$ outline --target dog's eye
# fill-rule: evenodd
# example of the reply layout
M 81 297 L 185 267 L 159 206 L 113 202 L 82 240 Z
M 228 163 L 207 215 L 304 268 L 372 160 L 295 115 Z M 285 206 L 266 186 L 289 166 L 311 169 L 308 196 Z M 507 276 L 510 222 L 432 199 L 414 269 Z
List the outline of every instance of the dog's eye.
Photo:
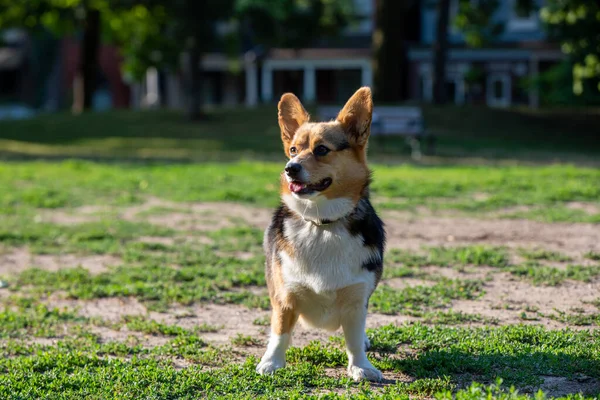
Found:
M 290 155 L 296 155 L 297 150 L 295 146 L 293 146 L 289 149 Z
M 329 153 L 330 150 L 326 147 L 322 145 L 318 145 L 313 151 L 313 153 L 317 156 L 324 156 Z

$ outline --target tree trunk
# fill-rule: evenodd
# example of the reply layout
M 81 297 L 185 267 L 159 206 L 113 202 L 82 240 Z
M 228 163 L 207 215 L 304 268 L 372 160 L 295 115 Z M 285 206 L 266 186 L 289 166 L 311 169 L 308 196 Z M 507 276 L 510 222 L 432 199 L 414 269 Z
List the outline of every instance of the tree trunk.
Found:
M 74 93 L 73 106 L 72 111 L 77 114 L 90 109 L 92 105 L 93 94 L 96 88 L 98 67 L 98 57 L 100 42 L 100 14 L 98 10 L 89 9 L 85 11 L 84 29 L 83 36 L 75 79 L 73 86 Z
M 449 0 L 439 0 L 438 5 L 438 17 L 437 24 L 436 41 L 434 45 L 434 55 L 433 100 L 434 104 L 439 105 L 446 103 L 447 100 L 445 82 L 448 41 L 449 8 L 450 2 Z
M 381 0 L 377 2 L 376 17 L 376 29 L 373 35 L 373 47 L 375 55 L 374 81 L 375 85 L 374 95 L 380 102 L 399 102 L 407 97 L 406 85 L 407 81 L 408 67 L 405 39 L 405 12 L 413 1 L 393 0 Z
M 189 52 L 187 59 L 188 63 L 186 70 L 187 70 L 187 75 L 188 99 L 187 112 L 189 120 L 198 120 L 203 118 L 202 105 L 203 101 L 202 96 L 202 72 L 201 65 L 202 55 L 197 43 L 198 43 L 196 38 L 196 42 Z

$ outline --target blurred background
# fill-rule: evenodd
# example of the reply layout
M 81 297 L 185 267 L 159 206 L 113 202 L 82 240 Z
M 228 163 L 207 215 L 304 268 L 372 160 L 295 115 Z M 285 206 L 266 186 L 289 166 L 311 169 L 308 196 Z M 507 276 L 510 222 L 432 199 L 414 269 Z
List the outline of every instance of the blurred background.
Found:
M 431 162 L 480 157 L 495 160 L 596 162 L 600 145 L 600 6 L 593 0 L 149 0 L 0 0 L 0 121 L 0 150 L 2 157 L 65 157 L 191 160 L 281 157 L 274 107 L 282 92 L 295 92 L 315 115 L 328 117 L 327 106 L 339 107 L 359 86 L 372 86 L 377 107 L 389 107 L 384 119 L 397 119 L 384 130 L 391 136 L 373 144 L 375 156 L 386 162 L 411 157 Z M 430 145 L 416 148 L 406 137 L 430 138 Z

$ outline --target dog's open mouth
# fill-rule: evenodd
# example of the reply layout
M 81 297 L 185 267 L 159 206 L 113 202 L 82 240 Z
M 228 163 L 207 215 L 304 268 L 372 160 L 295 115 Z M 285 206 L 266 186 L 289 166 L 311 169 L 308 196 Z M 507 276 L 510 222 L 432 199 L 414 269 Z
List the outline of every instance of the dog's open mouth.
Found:
M 305 183 L 297 181 L 290 182 L 289 187 L 290 191 L 295 194 L 307 194 L 318 191 L 318 192 L 323 191 L 329 187 L 332 182 L 332 178 L 325 178 L 319 182 L 314 184 Z

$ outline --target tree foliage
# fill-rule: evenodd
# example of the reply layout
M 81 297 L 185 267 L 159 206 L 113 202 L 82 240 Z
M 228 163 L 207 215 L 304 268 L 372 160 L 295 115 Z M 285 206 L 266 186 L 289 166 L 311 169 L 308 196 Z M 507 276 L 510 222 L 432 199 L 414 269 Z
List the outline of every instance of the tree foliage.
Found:
M 495 12 L 500 4 L 499 0 L 481 0 L 477 2 L 473 2 L 469 0 L 460 0 L 457 14 L 452 24 L 463 33 L 467 44 L 472 47 L 481 47 L 490 43 L 504 30 L 504 23 L 494 20 L 493 16 Z
M 547 0 L 544 7 L 540 11 L 540 17 L 547 25 L 551 36 L 560 41 L 563 52 L 568 55 L 573 64 L 573 93 L 578 94 L 591 90 L 600 90 L 600 3 L 596 0 Z
M 235 8 L 239 17 L 249 22 L 255 41 L 268 47 L 300 48 L 310 46 L 318 38 L 335 35 L 352 21 L 353 9 L 351 0 L 237 0 Z

